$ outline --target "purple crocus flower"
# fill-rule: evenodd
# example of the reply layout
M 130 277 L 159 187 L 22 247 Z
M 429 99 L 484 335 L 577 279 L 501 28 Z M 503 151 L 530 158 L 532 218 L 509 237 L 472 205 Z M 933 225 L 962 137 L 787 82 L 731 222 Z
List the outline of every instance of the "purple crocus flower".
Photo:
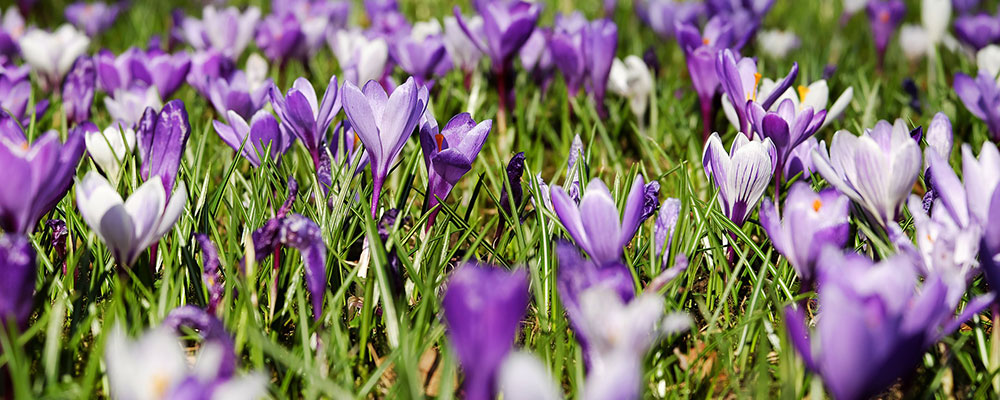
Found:
M 256 44 L 268 58 L 278 63 L 282 70 L 289 60 L 296 58 L 304 59 L 306 56 L 305 35 L 297 18 L 293 14 L 287 13 L 269 15 L 261 22 L 256 34 Z
M 84 31 L 88 36 L 93 37 L 105 31 L 113 25 L 120 12 L 126 8 L 127 4 L 122 2 L 110 4 L 99 1 L 89 3 L 80 1 L 69 5 L 65 9 L 64 14 L 67 21 Z
M 255 113 L 249 123 L 234 111 L 230 110 L 227 116 L 228 124 L 215 120 L 213 126 L 216 132 L 223 141 L 232 148 L 237 151 L 255 167 L 259 167 L 261 163 L 261 156 L 269 153 L 272 160 L 277 161 L 286 152 L 293 142 L 294 138 L 281 129 L 277 121 L 271 113 L 262 109 Z
M 453 187 L 472 167 L 472 163 L 478 156 L 492 128 L 492 120 L 484 120 L 477 124 L 467 112 L 454 116 L 441 130 L 433 116 L 426 114 L 420 128 L 420 143 L 428 172 L 427 207 L 431 212 L 427 224 L 428 229 L 432 226 L 439 209 L 435 207 L 441 201 L 446 200 Z
M 587 186 L 579 205 L 574 202 L 562 187 L 556 186 L 551 189 L 551 199 L 554 210 L 568 233 L 580 248 L 584 250 L 591 258 L 600 265 L 620 260 L 623 248 L 627 246 L 638 230 L 641 220 L 644 202 L 644 181 L 641 175 L 637 175 L 628 194 L 624 210 L 624 214 L 620 216 L 617 206 L 606 185 L 598 178 L 594 178 Z
M 636 11 L 641 19 L 663 38 L 669 38 L 675 35 L 677 25 L 697 25 L 698 21 L 706 12 L 706 6 L 700 1 L 654 0 L 648 0 L 636 3 Z
M 401 37 L 393 42 L 391 55 L 403 71 L 412 76 L 418 86 L 426 86 L 431 87 L 433 83 L 433 78 L 442 62 L 447 61 L 445 43 L 439 33 L 420 38 L 410 35 Z
M 29 77 L 30 68 L 26 66 L 17 67 L 0 65 L 0 108 L 7 111 L 13 116 L 15 120 L 20 121 L 24 125 L 28 125 L 25 121 L 30 122 L 30 116 L 27 112 L 31 93 L 31 83 Z M 40 112 L 36 106 L 36 111 L 39 115 L 44 112 L 44 107 Z M 45 106 L 47 109 L 47 101 L 45 101 Z
M 191 131 L 187 112 L 184 104 L 180 99 L 169 101 L 158 113 L 151 109 L 147 109 L 138 125 L 137 134 L 138 146 L 141 159 L 140 175 L 145 182 L 157 176 L 161 181 L 167 201 L 171 199 L 182 157 Z
M 752 40 L 762 23 L 764 18 L 774 4 L 774 0 L 708 0 L 706 3 L 710 15 L 722 15 L 732 22 L 734 30 L 734 38 L 737 48 L 741 48 L 745 44 Z
M 775 169 L 777 174 L 776 182 L 780 184 L 783 179 L 782 175 L 785 165 L 793 150 L 809 138 L 813 136 L 822 125 L 826 116 L 826 110 L 821 110 L 815 113 L 812 107 L 807 106 L 798 111 L 792 100 L 786 99 L 780 103 L 775 111 L 767 111 L 759 104 L 752 101 L 747 103 L 747 114 L 754 130 L 762 136 L 771 139 L 777 154 Z
M 549 42 L 555 63 L 562 72 L 571 96 L 575 96 L 580 86 L 586 84 L 587 91 L 592 91 L 599 113 L 605 116 L 607 112 L 604 103 L 608 78 L 617 46 L 617 27 L 612 21 L 605 19 L 588 22 L 577 12 L 568 17 L 558 19 L 556 28 Z
M 663 203 L 658 214 L 654 227 L 654 246 L 655 254 L 661 258 L 661 268 L 666 266 L 669 261 L 670 248 L 681 209 L 681 203 L 679 199 L 675 198 L 667 198 Z
M 800 174 L 803 179 L 810 177 L 814 169 L 812 161 L 812 152 L 818 147 L 819 143 L 815 137 L 811 137 L 793 149 L 789 156 L 785 162 L 785 168 L 782 175 L 787 179 L 796 176 Z
M 906 7 L 902 0 L 869 0 L 866 9 L 871 27 L 878 56 L 878 68 L 882 69 L 885 51 L 892 36 L 901 22 L 906 12 Z
M 204 7 L 201 20 L 191 17 L 185 17 L 180 23 L 178 35 L 199 52 L 210 51 L 218 52 L 231 60 L 238 59 L 253 38 L 261 16 L 260 9 L 252 6 L 241 12 L 235 7 L 230 7 L 220 10 L 211 5 Z
M 743 135 L 738 135 L 727 153 L 717 133 L 713 133 L 706 144 L 703 154 L 703 167 L 718 189 L 718 200 L 723 214 L 737 226 L 741 227 L 762 197 L 773 174 L 776 160 L 776 151 L 770 139 L 766 137 L 762 142 L 758 137 L 752 141 Z
M 84 132 L 78 127 L 70 130 L 65 144 L 59 142 L 59 134 L 55 131 L 46 132 L 29 144 L 25 135 L 18 124 L 8 113 L 0 111 L 0 165 L 4 165 L 7 183 L 0 188 L 0 228 L 9 233 L 30 234 L 41 217 L 51 211 L 62 198 L 73 182 L 77 165 L 84 150 Z
M 443 18 L 444 30 L 443 39 L 449 57 L 454 65 L 468 76 L 476 70 L 484 53 L 477 46 L 476 42 L 470 39 L 462 29 L 457 20 L 454 16 L 447 16 Z M 483 19 L 479 15 L 466 19 L 466 23 L 469 30 L 477 37 L 482 37 L 483 33 Z
M 150 50 L 138 59 L 133 59 L 130 66 L 133 79 L 143 83 L 148 86 L 156 87 L 161 98 L 166 99 L 176 92 L 185 81 L 192 65 L 191 56 L 185 52 L 171 54 L 156 50 Z
M 548 44 L 552 33 L 552 29 L 539 27 L 531 35 L 519 51 L 519 57 L 522 67 L 528 72 L 535 84 L 539 86 L 543 93 L 547 91 L 553 79 L 555 71 L 555 63 L 551 48 Z
M 244 71 L 236 71 L 229 79 L 221 78 L 214 79 L 208 86 L 209 98 L 218 115 L 226 115 L 228 111 L 233 111 L 242 118 L 249 118 L 262 109 L 267 101 L 273 83 L 269 78 L 259 87 L 252 87 Z
M 828 182 L 866 211 L 884 229 L 893 221 L 912 190 L 912 186 L 920 171 L 922 159 L 919 147 L 911 137 L 905 123 L 898 119 L 894 125 L 879 120 L 874 129 L 866 129 L 860 137 L 845 131 L 839 131 L 835 134 L 828 153 L 824 142 L 813 154 L 814 167 Z
M 953 84 L 955 91 L 969 112 L 986 123 L 989 131 L 994 140 L 1000 140 L 1000 82 L 981 70 L 979 74 L 975 79 L 967 75 L 960 73 L 956 73 Z
M 966 14 L 971 12 L 975 10 L 979 5 L 981 0 L 951 0 L 952 5 L 955 10 L 960 14 Z
M 200 233 L 195 235 L 202 253 L 203 263 L 202 282 L 208 294 L 208 302 L 206 310 L 209 314 L 215 314 L 224 294 L 223 276 L 220 267 L 220 262 L 217 248 L 206 235 Z
M 89 120 L 91 107 L 93 103 L 96 80 L 96 73 L 94 61 L 89 57 L 84 56 L 78 58 L 74 66 L 67 77 L 64 81 L 62 90 L 63 106 L 63 110 L 69 123 L 76 125 Z
M 675 26 L 678 43 L 684 52 L 689 74 L 696 93 L 699 99 L 703 123 L 703 137 L 706 141 L 712 130 L 711 124 L 712 118 L 712 103 L 719 86 L 721 74 L 716 73 L 717 58 L 722 50 L 731 47 L 733 38 L 731 25 L 727 20 L 721 17 L 714 17 L 706 23 L 703 32 L 699 32 L 695 25 L 679 22 Z
M 0 237 L 0 272 L 4 277 L 0 282 L 0 327 L 6 328 L 7 322 L 13 321 L 20 327 L 25 328 L 32 310 L 36 276 L 35 252 L 30 241 L 24 236 L 12 234 L 6 234 Z
M 228 80 L 236 71 L 234 62 L 221 53 L 214 51 L 207 51 L 194 54 L 191 59 L 191 67 L 187 77 L 187 82 L 199 92 L 204 97 L 211 98 L 210 91 L 210 86 L 216 79 L 221 78 Z
M 372 218 L 377 217 L 378 202 L 383 184 L 391 166 L 400 153 L 407 140 L 416 127 L 427 106 L 428 92 L 426 87 L 418 87 L 412 77 L 408 78 L 406 82 L 395 89 L 390 97 L 377 81 L 369 81 L 361 90 L 349 82 L 344 85 L 343 102 L 344 110 L 351 125 L 364 145 L 370 161 L 373 181 L 373 190 L 371 208 Z
M 715 68 L 726 98 L 734 109 L 739 125 L 740 132 L 749 138 L 751 134 L 751 119 L 746 106 L 749 102 L 760 102 L 761 107 L 765 110 L 770 110 L 772 106 L 791 85 L 797 77 L 798 71 L 798 64 L 794 63 L 789 72 L 774 88 L 762 102 L 758 97 L 758 89 L 762 76 L 758 71 L 756 61 L 750 58 L 744 58 L 737 60 L 737 55 L 727 49 L 720 51 L 716 59 Z
M 957 17 L 954 22 L 954 29 L 958 40 L 972 47 L 977 51 L 991 44 L 1000 42 L 1000 16 L 996 16 L 984 13 L 973 15 L 966 15 Z
M 822 250 L 830 245 L 841 249 L 846 243 L 850 232 L 849 218 L 850 200 L 834 189 L 826 189 L 817 193 L 813 191 L 808 183 L 796 182 L 790 190 L 785 200 L 781 215 L 769 198 L 764 200 L 760 210 L 760 221 L 776 250 L 783 255 L 795 269 L 803 284 L 802 291 L 810 290 L 815 275 L 816 264 Z
M 317 99 L 316 92 L 311 83 L 305 78 L 297 78 L 285 96 L 281 96 L 279 89 L 275 85 L 270 88 L 270 101 L 275 111 L 281 119 L 281 123 L 287 131 L 295 135 L 303 144 L 312 157 L 314 164 L 318 170 L 319 164 L 320 152 L 328 129 L 333 119 L 339 112 L 341 108 L 341 98 L 338 93 L 338 83 L 336 75 L 331 77 L 321 100 Z
M 18 10 L 14 7 L 8 7 L 5 13 L 1 8 L 0 11 L 0 41 L 0 56 L 11 59 L 18 55 L 20 51 L 18 43 L 20 38 L 26 31 L 26 26 L 24 18 Z
M 456 271 L 450 279 L 442 302 L 449 340 L 463 369 L 465 378 L 463 384 L 466 400 L 491 400 L 497 391 L 496 378 L 500 367 L 509 352 L 517 335 L 519 323 L 525 312 L 529 301 L 527 272 L 523 268 L 509 272 L 499 267 L 467 263 Z
M 907 255 L 896 255 L 876 264 L 865 257 L 853 254 L 845 257 L 839 249 L 830 248 L 819 258 L 819 315 L 816 324 L 816 333 L 811 344 L 804 312 L 799 308 L 787 308 L 785 312 L 788 332 L 794 347 L 804 360 L 806 367 L 819 375 L 835 399 L 862 399 L 877 394 L 900 377 L 909 373 L 918 363 L 927 347 L 954 331 L 960 324 L 978 313 L 992 301 L 992 294 L 974 299 L 958 317 L 954 316 L 955 309 L 946 303 L 944 284 L 938 276 L 928 277 L 918 291 L 919 278 Z

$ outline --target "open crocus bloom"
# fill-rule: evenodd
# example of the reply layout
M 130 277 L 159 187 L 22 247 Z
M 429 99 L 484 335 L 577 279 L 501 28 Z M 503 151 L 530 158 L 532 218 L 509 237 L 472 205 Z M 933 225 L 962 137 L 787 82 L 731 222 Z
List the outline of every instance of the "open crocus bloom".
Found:
M 772 105 L 769 111 L 773 111 L 785 100 L 791 100 L 797 111 L 801 111 L 804 107 L 810 107 L 816 112 L 826 109 L 826 117 L 819 129 L 825 127 L 841 116 L 853 98 L 853 87 L 847 87 L 831 106 L 829 102 L 829 88 L 826 79 L 821 79 L 806 85 L 799 85 L 795 87 L 788 87 L 784 92 Z M 778 84 L 769 78 L 763 78 L 758 89 L 758 98 L 762 97 L 767 98 L 773 93 Z M 730 117 L 730 122 L 735 124 Z
M 281 124 L 301 141 L 312 157 L 315 166 L 319 168 L 319 155 L 325 135 L 333 119 L 340 110 L 341 106 L 341 100 L 338 94 L 337 76 L 331 76 L 330 80 L 321 100 L 317 98 L 316 91 L 307 79 L 299 77 L 285 95 L 281 95 L 277 87 L 272 86 L 270 93 L 270 101 L 275 111 L 281 118 Z
M 715 68 L 723 90 L 722 103 L 726 116 L 733 125 L 737 127 L 738 131 L 750 137 L 751 122 L 746 110 L 746 104 L 751 101 L 759 102 L 765 110 L 770 110 L 783 92 L 789 88 L 798 75 L 798 64 L 794 63 L 789 72 L 770 92 L 766 93 L 759 91 L 762 76 L 758 71 L 757 65 L 754 59 L 747 57 L 737 60 L 738 54 L 726 49 L 719 53 L 715 61 Z
M 850 233 L 849 216 L 850 204 L 849 199 L 833 189 L 827 189 L 817 193 L 812 191 L 808 183 L 796 182 L 789 191 L 781 216 L 771 199 L 765 199 L 760 209 L 760 220 L 776 250 L 782 254 L 795 269 L 797 274 L 804 283 L 812 281 L 815 277 L 815 267 L 821 251 L 828 246 L 842 247 L 846 242 Z
M 483 146 L 492 127 L 492 120 L 486 120 L 477 124 L 468 113 L 461 113 L 452 118 L 440 131 L 432 116 L 425 115 L 426 119 L 420 130 L 420 141 L 428 174 L 428 188 L 426 193 L 429 209 L 434 209 L 428 220 L 428 226 L 432 225 L 438 210 L 433 208 L 442 200 L 446 200 L 453 186 L 469 171 Z
M 107 180 L 94 171 L 90 171 L 76 186 L 77 204 L 84 219 L 106 245 L 121 266 L 130 266 L 145 249 L 168 233 L 183 211 L 187 198 L 186 186 L 183 181 L 179 182 L 168 204 L 161 179 L 150 179 L 143 183 L 125 202 Z
M 89 126 L 93 129 L 87 129 L 85 140 L 87 150 L 93 160 L 109 179 L 116 182 L 127 155 L 131 154 L 135 146 L 136 140 L 135 131 L 129 127 L 118 124 L 110 126 L 101 131 L 91 124 L 87 123 L 85 127 Z
M 978 76 L 974 78 L 962 73 L 956 73 L 953 84 L 955 91 L 969 112 L 986 123 L 989 131 L 994 140 L 1000 139 L 1000 83 L 995 76 L 991 76 L 989 71 L 980 70 Z
M 761 140 L 755 137 L 752 141 L 744 135 L 739 134 L 734 141 L 729 152 L 725 151 L 718 133 L 714 133 L 707 142 L 703 154 L 703 164 L 705 171 L 719 190 L 718 199 L 723 212 L 736 226 L 742 226 L 763 195 L 773 174 L 776 163 L 776 150 L 770 139 Z
M 256 112 L 249 123 L 242 118 L 239 114 L 232 110 L 228 111 L 228 125 L 217 120 L 212 122 L 215 130 L 222 140 L 233 149 L 239 151 L 242 145 L 241 155 L 249 161 L 253 166 L 258 167 L 262 164 L 260 157 L 268 153 L 273 160 L 277 160 L 292 144 L 295 138 L 286 134 L 284 130 L 280 128 L 277 122 L 271 113 L 263 109 Z
M 644 200 L 644 180 L 640 174 L 635 179 L 628 194 L 623 215 L 620 215 L 614 199 L 607 187 L 599 178 L 594 178 L 588 185 L 578 206 L 562 187 L 556 186 L 551 189 L 551 200 L 555 212 L 574 241 L 582 249 L 599 265 L 616 262 L 621 258 L 623 248 L 629 243 L 638 230 L 642 215 Z
M 252 39 L 262 13 L 259 8 L 251 6 L 241 13 L 236 7 L 230 7 L 220 10 L 210 4 L 204 8 L 202 14 L 202 19 L 187 17 L 180 23 L 181 35 L 185 41 L 197 50 L 213 50 L 223 53 L 228 59 L 238 59 Z
M 755 132 L 766 138 L 770 139 L 774 145 L 777 155 L 775 168 L 781 178 L 780 174 L 784 171 L 784 165 L 794 149 L 806 140 L 813 136 L 825 119 L 826 113 L 824 109 L 814 113 L 814 109 L 807 106 L 797 111 L 792 101 L 786 99 L 773 111 L 765 111 L 757 102 L 748 102 L 747 107 L 747 113 Z
M 58 86 L 77 58 L 85 53 L 90 41 L 88 37 L 68 24 L 64 24 L 53 32 L 36 29 L 31 29 L 21 37 L 19 43 L 24 59 L 42 79 L 42 89 L 50 90 Z

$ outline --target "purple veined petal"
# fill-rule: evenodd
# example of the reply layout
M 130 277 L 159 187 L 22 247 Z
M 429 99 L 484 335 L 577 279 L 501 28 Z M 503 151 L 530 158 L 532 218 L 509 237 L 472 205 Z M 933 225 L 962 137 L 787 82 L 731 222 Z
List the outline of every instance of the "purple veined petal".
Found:
M 381 161 L 383 150 L 381 143 L 379 129 L 375 120 L 376 117 L 367 97 L 351 82 L 345 82 L 343 92 L 343 106 L 347 117 L 351 125 L 355 132 L 364 144 L 371 158 L 377 162 Z
M 163 183 L 164 190 L 169 198 L 175 183 L 177 174 L 190 132 L 190 126 L 186 109 L 183 102 L 179 99 L 168 102 L 163 108 L 152 123 L 153 115 L 148 108 L 141 121 L 137 131 L 138 147 L 142 161 L 141 172 L 142 177 L 147 180 L 152 176 L 159 176 Z
M 283 218 L 279 235 L 282 244 L 298 249 L 302 256 L 305 268 L 307 287 L 311 295 L 314 314 L 314 320 L 319 320 L 322 315 L 323 303 L 326 285 L 326 246 L 322 238 L 321 230 L 316 223 L 301 215 L 293 213 Z
M 621 222 L 621 234 L 619 243 L 619 247 L 623 248 L 628 244 L 637 232 L 640 225 L 643 221 L 641 218 L 643 213 L 644 201 L 644 191 L 645 181 L 641 175 L 637 175 L 633 183 L 627 198 Z

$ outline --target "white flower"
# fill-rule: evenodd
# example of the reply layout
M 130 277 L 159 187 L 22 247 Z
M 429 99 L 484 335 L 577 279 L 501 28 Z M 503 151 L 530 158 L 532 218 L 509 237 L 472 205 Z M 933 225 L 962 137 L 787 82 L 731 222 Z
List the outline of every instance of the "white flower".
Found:
M 995 44 L 991 44 L 978 51 L 976 57 L 979 73 L 986 72 L 991 76 L 997 78 L 997 81 L 1000 82 L 1000 59 L 1000 46 Z
M 145 249 L 168 233 L 183 211 L 187 198 L 186 186 L 183 181 L 179 181 L 168 203 L 162 182 L 158 177 L 151 177 L 144 183 L 125 202 L 108 181 L 95 171 L 91 171 L 76 185 L 77 205 L 83 218 L 107 246 L 121 266 L 131 265 Z
M 921 18 L 923 26 L 927 33 L 928 44 L 933 45 L 941 42 L 947 32 L 950 23 L 952 11 L 952 0 L 923 0 L 921 6 Z
M 246 79 L 251 92 L 255 92 L 267 82 L 269 65 L 266 59 L 257 53 L 252 53 L 247 59 L 245 69 Z
M 345 80 L 360 86 L 371 80 L 376 80 L 382 77 L 388 58 L 388 45 L 383 38 L 369 39 L 362 33 L 356 30 L 339 30 L 328 38 L 329 44 L 336 57 L 341 64 L 341 68 L 345 71 Z
M 58 86 L 77 58 L 85 52 L 90 43 L 90 39 L 71 25 L 63 24 L 54 33 L 38 29 L 31 29 L 20 38 L 19 43 L 24 59 L 43 80 L 43 88 L 48 90 Z
M 900 45 L 904 54 L 911 63 L 918 60 L 928 53 L 931 45 L 928 32 L 925 28 L 917 25 L 905 24 L 900 29 Z
M 764 52 L 776 58 L 782 58 L 786 57 L 788 53 L 800 47 L 801 41 L 795 33 L 790 31 L 776 30 L 767 30 L 759 33 L 758 38 L 761 48 Z
M 411 29 L 410 37 L 417 40 L 423 40 L 430 36 L 440 35 L 442 32 L 441 24 L 435 19 L 431 19 L 426 21 L 419 21 L 414 23 Z
M 117 90 L 113 96 L 105 97 L 105 106 L 112 119 L 122 124 L 122 125 L 131 127 L 140 121 L 144 112 L 147 107 L 151 107 L 157 111 L 163 106 L 156 88 L 152 86 L 142 90 Z
M 549 372 L 537 357 L 525 352 L 515 352 L 508 355 L 501 366 L 497 380 L 499 389 L 503 395 L 503 399 L 534 400 L 556 400 L 562 398 Z
M 102 131 L 95 130 L 87 132 L 85 136 L 85 142 L 88 153 L 109 179 L 116 182 L 122 166 L 127 155 L 133 151 L 136 139 L 136 134 L 132 128 L 117 124 L 108 127 Z
M 869 0 L 843 0 L 844 12 L 850 14 L 854 14 L 861 10 L 865 8 Z
M 646 110 L 653 85 L 653 78 L 648 68 L 642 59 L 634 55 L 629 55 L 623 62 L 619 59 L 614 59 L 609 76 L 608 86 L 609 90 L 621 96 L 628 98 L 632 111 L 640 120 Z

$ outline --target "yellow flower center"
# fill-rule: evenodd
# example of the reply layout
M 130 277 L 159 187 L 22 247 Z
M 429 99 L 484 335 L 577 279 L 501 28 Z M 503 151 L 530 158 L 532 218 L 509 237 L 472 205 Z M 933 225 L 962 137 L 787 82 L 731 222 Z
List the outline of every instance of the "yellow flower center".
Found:
M 747 100 L 752 100 L 756 101 L 757 89 L 758 86 L 761 80 L 762 76 L 760 73 L 755 72 L 754 75 L 754 82 L 752 90 L 750 93 L 747 93 Z
M 809 92 L 809 88 L 808 87 L 803 85 L 799 85 L 798 87 L 797 85 L 797 91 L 799 95 L 800 99 L 800 103 L 805 102 L 805 100 Z
M 161 399 L 165 397 L 169 388 L 169 383 L 168 378 L 164 375 L 159 373 L 154 375 L 152 381 L 152 391 L 155 397 Z
M 812 207 L 815 212 L 819 212 L 819 211 L 823 205 L 821 200 L 817 199 L 813 201 Z

